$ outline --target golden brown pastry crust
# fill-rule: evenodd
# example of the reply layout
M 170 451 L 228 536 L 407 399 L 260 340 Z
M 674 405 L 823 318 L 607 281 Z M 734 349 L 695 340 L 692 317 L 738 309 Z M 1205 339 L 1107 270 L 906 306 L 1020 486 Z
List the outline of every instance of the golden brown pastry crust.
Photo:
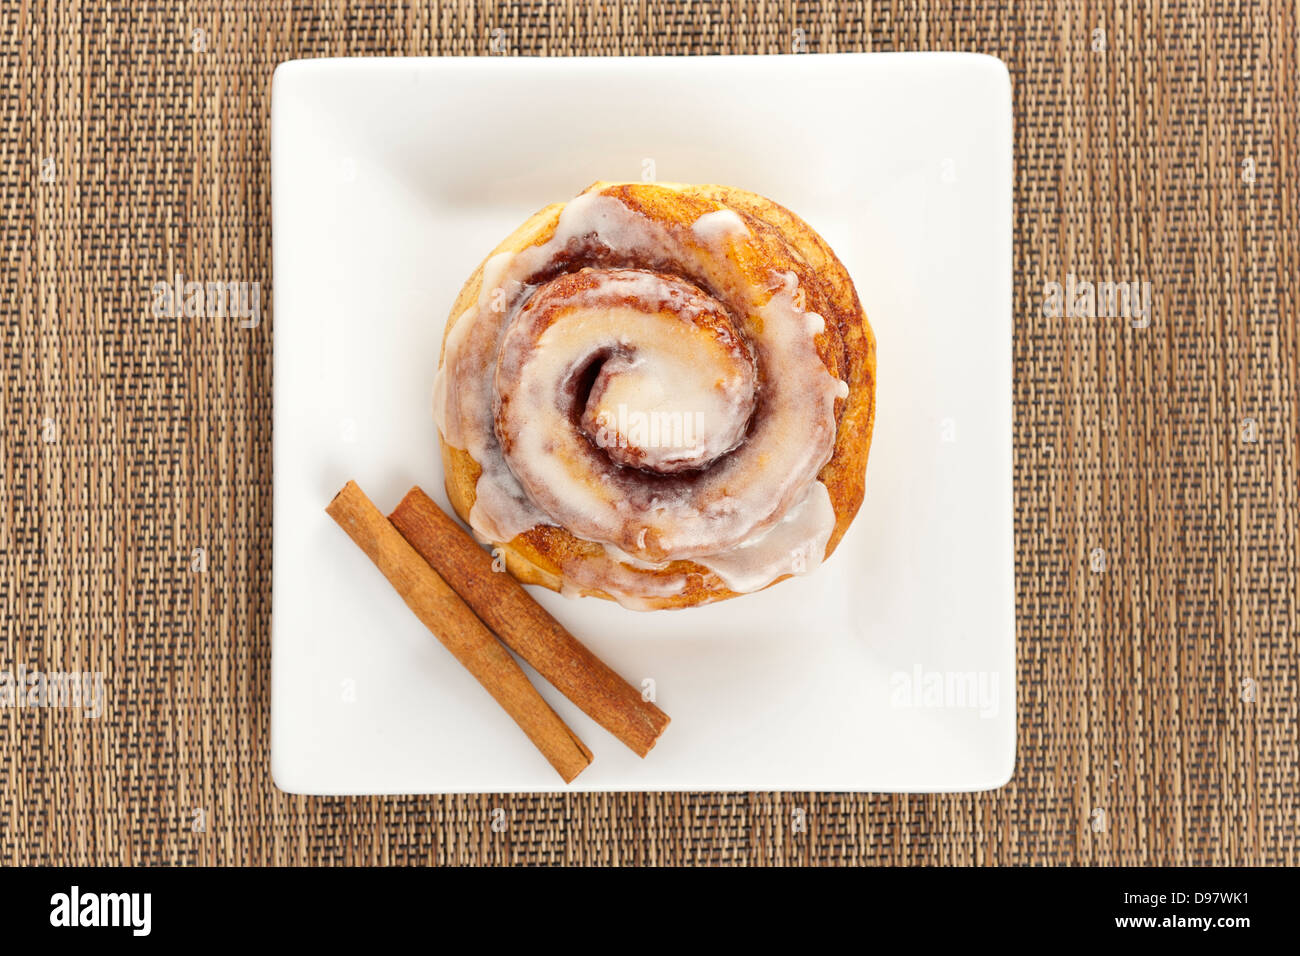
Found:
M 793 271 L 806 298 L 806 309 L 824 317 L 827 328 L 815 338 L 816 349 L 827 370 L 848 384 L 848 396 L 835 402 L 836 432 L 833 455 L 818 475 L 827 489 L 837 519 L 826 549 L 826 558 L 834 551 L 861 505 L 875 410 L 875 339 L 848 272 L 824 240 L 798 216 L 765 197 L 727 186 L 596 182 L 583 193 L 599 191 L 660 222 L 686 230 L 702 215 L 726 208 L 738 213 L 754 236 L 745 246 L 741 266 L 755 283 L 769 283 L 772 271 Z M 499 544 L 510 572 L 522 582 L 610 599 L 604 590 L 565 588 L 564 568 L 576 559 L 599 558 L 604 547 L 578 538 L 558 526 L 540 525 Z M 492 251 L 468 279 L 452 307 L 439 364 L 445 362 L 448 337 L 457 321 L 464 320 L 480 297 L 486 261 L 497 255 L 546 243 L 554 234 L 564 204 L 552 204 L 535 213 Z M 674 595 L 646 597 L 645 606 L 655 608 L 687 607 L 736 597 L 710 569 L 691 561 L 675 561 L 662 569 L 637 569 L 635 573 L 662 581 L 686 574 L 686 589 Z M 441 441 L 449 500 L 461 518 L 468 522 L 481 469 L 468 452 Z M 787 573 L 773 580 L 767 587 L 791 576 Z

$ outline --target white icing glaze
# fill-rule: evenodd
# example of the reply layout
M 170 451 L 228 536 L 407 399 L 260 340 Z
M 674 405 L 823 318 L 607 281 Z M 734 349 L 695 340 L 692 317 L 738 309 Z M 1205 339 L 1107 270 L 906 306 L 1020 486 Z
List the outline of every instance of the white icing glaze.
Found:
M 761 589 L 782 575 L 806 573 L 813 570 L 824 560 L 826 548 L 837 518 L 827 488 L 821 481 L 814 481 L 804 496 L 785 514 L 781 520 L 762 535 L 727 552 L 702 558 L 699 562 L 718 575 L 729 589 L 738 593 L 748 593 Z
M 794 507 L 768 531 L 730 551 L 695 560 L 718 576 L 728 589 L 737 593 L 751 593 L 765 587 L 777 578 L 789 574 L 804 574 L 815 570 L 823 561 L 836 518 L 827 487 L 816 480 Z M 686 582 L 682 575 L 662 579 L 619 573 L 596 584 L 589 575 L 585 587 L 599 587 L 624 606 L 636 609 L 644 608 L 648 599 L 680 593 Z M 605 545 L 606 554 L 621 565 L 634 570 L 664 570 L 670 562 L 643 561 L 611 545 Z M 647 592 L 647 580 L 655 585 Z
M 597 427 L 596 444 L 614 454 L 631 449 L 640 452 L 640 458 L 624 462 L 660 471 L 680 470 L 704 466 L 736 446 L 743 437 L 747 416 L 738 414 L 752 388 L 746 394 L 734 375 L 720 381 L 715 376 L 701 377 L 699 367 L 684 366 L 664 350 L 642 349 L 631 359 L 614 358 L 605 363 L 588 404 L 588 413 Z
M 644 278 L 616 271 L 562 279 L 540 292 L 516 318 L 501 343 L 495 387 L 497 436 L 506 441 L 506 457 L 527 495 L 559 524 L 586 540 L 614 543 L 627 552 L 656 557 L 685 557 L 681 552 L 656 547 L 683 516 L 698 512 L 695 490 L 685 482 L 653 484 L 652 493 L 661 495 L 657 502 L 646 502 L 647 473 L 617 467 L 624 464 L 666 475 L 694 465 L 709 466 L 741 441 L 754 404 L 755 377 L 752 361 L 728 327 L 720 334 L 710 326 L 693 324 L 684 314 L 705 315 L 699 302 L 682 312 L 652 311 L 609 303 L 625 301 L 628 286 L 640 285 Z M 570 382 L 599 355 L 607 355 L 584 407 L 576 407 Z M 679 282 L 657 285 L 665 300 L 689 294 Z M 690 429 L 693 447 L 683 448 L 687 417 L 699 420 Z M 595 282 L 599 285 L 582 296 L 569 287 Z M 636 429 L 625 428 L 633 414 L 642 416 Z M 636 442 L 636 447 L 611 447 L 624 438 Z M 653 310 L 660 298 L 640 304 Z M 645 420 L 647 412 L 664 416 Z M 708 475 L 697 483 L 707 487 Z
M 565 563 L 561 593 L 571 597 L 579 596 L 583 590 L 601 590 L 623 606 L 633 610 L 653 610 L 655 599 L 669 598 L 682 593 L 687 584 L 685 575 L 678 574 L 662 577 L 651 577 L 639 572 L 639 567 L 636 563 L 615 561 L 599 563 L 580 559 Z
M 475 310 L 471 309 L 463 313 L 452 323 L 445 346 L 446 361 L 440 366 L 435 378 L 433 411 L 435 420 L 445 440 L 454 447 L 467 448 L 467 440 L 464 434 L 463 425 L 464 418 L 455 402 L 455 395 L 450 391 L 448 369 L 453 365 L 451 357 L 459 355 L 463 347 L 463 341 L 474 324 L 472 318 Z
M 846 395 L 848 386 L 827 371 L 816 351 L 815 337 L 826 328 L 822 316 L 800 309 L 796 275 L 778 272 L 767 290 L 750 288 L 726 257 L 693 250 L 661 223 L 643 217 L 612 196 L 587 192 L 566 205 L 549 242 L 493 257 L 484 265 L 483 286 L 477 305 L 458 317 L 448 337 L 434 396 L 435 415 L 446 442 L 469 453 L 482 468 L 469 521 L 480 537 L 504 542 L 537 525 L 560 524 L 578 536 L 605 545 L 607 561 L 579 561 L 563 569 L 570 589 L 599 589 L 629 605 L 681 592 L 687 581 L 679 574 L 662 580 L 639 572 L 681 557 L 712 569 L 734 591 L 757 590 L 790 570 L 792 552 L 804 548 L 809 569 L 821 560 L 836 518 L 827 491 L 815 477 L 831 456 L 835 434 L 834 401 Z M 546 271 L 560 255 L 572 261 L 577 248 L 596 250 L 599 260 L 682 275 L 716 292 L 763 370 L 759 410 L 738 448 L 735 444 L 737 409 L 745 407 L 736 382 L 709 383 L 699 370 L 713 368 L 721 357 L 691 325 L 719 304 L 709 297 L 680 296 L 667 304 L 678 325 L 665 335 L 664 315 L 631 308 L 583 308 L 580 301 L 536 339 L 537 349 L 521 350 L 517 386 L 498 403 L 497 375 L 508 366 L 508 338 L 518 333 L 530 302 L 548 289 Z M 654 476 L 612 464 L 606 448 L 587 440 L 556 402 L 556 387 L 602 342 L 631 351 L 594 392 L 593 416 L 614 414 L 615 438 L 631 439 L 618 424 L 618 406 L 639 412 L 702 413 L 699 431 L 677 451 L 704 468 L 688 482 L 670 474 Z M 749 229 L 734 211 L 722 209 L 698 218 L 688 233 L 706 246 L 750 236 Z M 623 278 L 630 297 L 650 301 L 666 292 L 662 277 L 643 272 Z M 640 463 L 653 469 L 672 464 L 668 455 L 651 455 Z M 512 427 L 498 435 L 497 404 Z M 528 472 L 527 493 L 515 471 Z
M 736 239 L 748 238 L 751 234 L 749 228 L 737 213 L 730 209 L 723 209 L 705 214 L 699 217 L 692 226 L 692 231 L 701 241 L 712 244 L 724 244 Z

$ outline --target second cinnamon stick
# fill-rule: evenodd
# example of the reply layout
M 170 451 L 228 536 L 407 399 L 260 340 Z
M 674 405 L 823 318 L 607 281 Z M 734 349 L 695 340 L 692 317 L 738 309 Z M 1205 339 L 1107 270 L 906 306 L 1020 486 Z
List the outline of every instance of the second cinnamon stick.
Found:
M 530 596 L 509 572 L 494 570 L 492 559 L 458 524 L 418 487 L 411 489 L 389 518 L 400 533 L 458 594 L 503 643 L 534 667 L 539 674 L 592 718 L 643 758 L 653 747 L 671 719 L 583 645 Z

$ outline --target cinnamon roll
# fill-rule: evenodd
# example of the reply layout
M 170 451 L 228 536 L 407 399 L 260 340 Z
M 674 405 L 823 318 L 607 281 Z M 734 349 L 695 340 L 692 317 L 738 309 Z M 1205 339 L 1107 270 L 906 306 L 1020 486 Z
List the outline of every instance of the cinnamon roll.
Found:
M 793 213 L 758 195 L 717 185 L 596 183 L 573 200 L 540 210 L 503 241 L 466 282 L 453 308 L 444 338 L 434 398 L 450 503 L 481 539 L 498 548 L 515 577 L 573 595 L 598 595 L 637 609 L 688 607 L 752 592 L 816 567 L 833 551 L 861 505 L 874 413 L 875 349 L 873 334 L 845 268 L 817 233 Z

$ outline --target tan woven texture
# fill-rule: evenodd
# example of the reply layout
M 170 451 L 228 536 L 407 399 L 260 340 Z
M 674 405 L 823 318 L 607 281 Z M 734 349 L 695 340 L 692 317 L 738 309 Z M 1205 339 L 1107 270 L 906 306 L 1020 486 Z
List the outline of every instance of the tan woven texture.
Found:
M 1297 863 L 1297 504 L 1298 34 L 1295 3 L 1040 4 L 856 3 L 219 3 L 158 1 L 146 4 L 5 3 L 0 8 L 0 301 L 3 309 L 0 424 L 0 669 L 103 671 L 109 700 L 101 720 L 54 708 L 0 707 L 0 857 L 6 863 L 753 863 Z M 996 54 L 1010 65 L 1015 101 L 1015 358 L 1019 702 L 1018 770 L 1006 789 L 979 795 L 720 794 L 314 799 L 281 795 L 269 780 L 272 302 L 255 330 L 229 320 L 156 318 L 149 288 L 174 273 L 258 280 L 271 300 L 269 97 L 272 68 L 291 57 L 490 54 L 494 30 L 506 52 L 532 55 L 966 50 Z M 1042 317 L 1043 285 L 1069 275 L 1152 283 L 1152 321 Z M 1106 549 L 1106 570 L 1089 569 L 1095 548 Z M 504 832 L 491 828 L 493 808 L 506 810 Z M 195 548 L 206 549 L 207 570 L 193 570 Z

